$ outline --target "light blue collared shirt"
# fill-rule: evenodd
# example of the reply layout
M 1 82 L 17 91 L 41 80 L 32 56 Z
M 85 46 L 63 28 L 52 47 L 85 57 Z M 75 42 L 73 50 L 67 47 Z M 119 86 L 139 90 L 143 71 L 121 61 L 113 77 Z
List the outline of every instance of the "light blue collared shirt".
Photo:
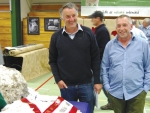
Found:
M 102 70 L 103 84 L 105 89 L 112 95 L 117 98 L 122 99 L 123 99 L 123 95 L 126 101 L 136 96 L 144 90 L 147 93 L 150 88 L 150 54 L 148 42 L 144 39 L 139 37 L 132 37 L 132 38 L 129 42 L 126 48 L 123 47 L 121 43 L 117 40 L 117 37 L 108 42 L 107 44 L 103 55 L 102 64 Z
M 131 31 L 132 32 L 134 36 L 138 36 L 147 40 L 148 42 L 148 39 L 142 30 L 139 29 L 134 26 L 133 27 Z
M 62 34 L 65 32 L 68 34 L 71 39 L 74 39 L 76 33 L 80 30 L 82 30 L 83 32 L 83 30 L 79 24 L 77 24 L 78 28 L 79 29 L 75 32 L 73 33 L 69 33 L 65 30 L 65 26 L 63 29 Z
M 142 30 L 148 39 L 148 40 L 150 44 L 150 24 L 148 27 L 144 28 L 142 24 L 141 26 L 140 24 L 139 29 Z

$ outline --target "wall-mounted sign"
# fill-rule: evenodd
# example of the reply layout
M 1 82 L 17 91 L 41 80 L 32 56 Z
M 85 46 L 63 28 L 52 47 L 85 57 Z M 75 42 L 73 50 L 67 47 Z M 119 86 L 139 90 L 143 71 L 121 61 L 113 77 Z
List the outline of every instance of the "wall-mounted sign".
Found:
M 146 17 L 150 16 L 150 0 L 82 0 L 81 3 L 81 16 L 87 16 L 93 13 L 94 11 L 99 10 L 103 12 L 105 16 L 118 16 L 122 14 L 126 14 L 130 16 L 139 17 Z

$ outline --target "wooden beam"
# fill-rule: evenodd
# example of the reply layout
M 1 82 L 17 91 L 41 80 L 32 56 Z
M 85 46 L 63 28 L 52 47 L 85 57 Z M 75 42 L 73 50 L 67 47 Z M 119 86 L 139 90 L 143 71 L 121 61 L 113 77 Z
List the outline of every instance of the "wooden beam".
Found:
M 3 41 L 8 41 L 12 40 L 12 36 L 11 33 L 3 34 L 5 33 L 0 33 L 0 42 Z
M 28 15 L 30 17 L 55 17 L 60 18 L 60 13 L 55 11 L 56 12 L 29 12 Z M 81 17 L 81 13 L 79 11 L 79 16 L 77 17 Z
M 6 27 L 1 27 L 0 25 L 0 34 L 3 33 L 11 33 L 11 29 L 10 26 Z
M 0 44 L 2 48 L 3 51 L 4 47 L 6 47 L 10 46 L 11 48 L 12 44 L 12 37 L 11 33 L 3 34 L 5 33 L 0 33 Z
M 60 16 L 59 12 L 29 12 L 28 16 L 31 17 L 56 17 L 60 18 Z
M 0 10 L 2 10 L 3 12 L 3 10 L 7 11 L 11 10 L 10 9 L 9 5 L 0 5 Z
M 11 13 L 9 12 L 0 12 L 0 19 L 8 19 L 6 18 L 10 19 L 11 17 Z
M 42 4 L 38 5 L 32 5 L 31 10 L 34 11 L 57 11 L 63 6 L 60 4 L 58 4 L 54 5 L 56 4 L 51 4 L 45 5 Z M 79 4 L 77 4 L 77 6 L 79 10 L 80 12 L 81 10 L 81 5 Z
M 24 39 L 23 37 L 23 44 L 42 44 L 40 43 L 44 44 L 44 47 L 49 48 L 51 37 L 52 34 L 42 34 L 38 35 L 23 35 Z
M 11 19 L 0 19 L 0 26 L 2 27 L 6 26 L 10 26 L 11 28 Z
M 5 41 L 1 40 L 0 39 L 0 44 L 2 48 L 2 50 L 6 47 L 12 47 L 12 40 Z
M 33 43 L 37 41 L 41 42 L 39 41 L 44 42 L 48 42 L 49 44 L 51 36 L 53 33 L 49 34 L 45 34 L 35 35 L 26 35 L 28 34 L 24 35 L 23 41 L 24 39 L 24 42 L 28 42 L 29 41 Z

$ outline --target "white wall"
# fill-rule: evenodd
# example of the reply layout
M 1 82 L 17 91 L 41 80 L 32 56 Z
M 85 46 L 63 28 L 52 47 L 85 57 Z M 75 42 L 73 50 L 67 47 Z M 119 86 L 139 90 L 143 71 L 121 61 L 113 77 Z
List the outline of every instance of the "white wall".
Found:
M 26 17 L 28 16 L 26 15 L 30 12 L 31 6 L 31 4 L 32 0 L 20 0 L 21 7 L 20 5 L 21 9 L 21 20 Z

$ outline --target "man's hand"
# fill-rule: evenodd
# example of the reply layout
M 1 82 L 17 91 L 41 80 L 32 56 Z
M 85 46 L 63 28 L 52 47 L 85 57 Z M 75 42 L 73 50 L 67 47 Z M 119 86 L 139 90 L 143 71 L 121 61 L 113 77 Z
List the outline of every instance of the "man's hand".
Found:
M 102 88 L 102 84 L 94 84 L 94 90 L 99 94 L 100 93 Z
M 57 84 L 60 89 L 67 88 L 68 88 L 66 84 L 65 84 L 63 80 L 60 80 Z

